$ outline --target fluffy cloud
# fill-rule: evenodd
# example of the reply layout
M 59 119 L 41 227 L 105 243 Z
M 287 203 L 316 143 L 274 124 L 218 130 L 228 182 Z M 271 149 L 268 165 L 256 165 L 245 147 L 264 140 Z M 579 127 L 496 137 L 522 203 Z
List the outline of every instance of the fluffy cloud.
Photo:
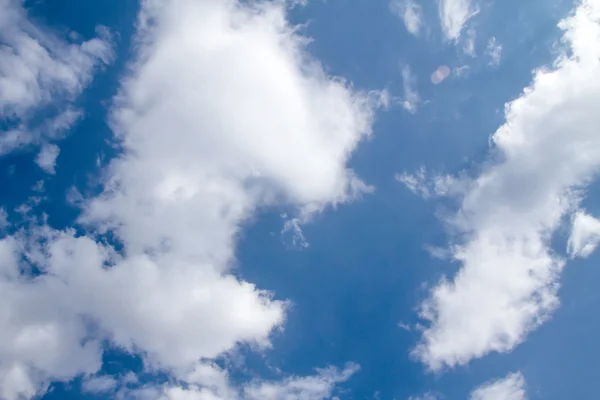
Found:
M 9 400 L 28 398 L 45 391 L 51 380 L 67 381 L 80 374 L 93 375 L 100 369 L 103 340 L 143 357 L 148 368 L 165 372 L 183 385 L 159 392 L 158 398 L 218 398 L 210 388 L 219 382 L 218 374 L 202 374 L 200 361 L 215 358 L 245 342 L 257 348 L 269 346 L 269 333 L 284 322 L 286 302 L 231 275 L 237 234 L 259 209 L 275 205 L 294 207 L 302 221 L 327 207 L 353 199 L 369 188 L 346 166 L 353 149 L 370 134 L 374 106 L 379 105 L 380 95 L 356 92 L 345 81 L 327 76 L 317 61 L 304 50 L 307 40 L 287 23 L 283 2 L 255 2 L 250 5 L 232 0 L 195 0 L 143 1 L 138 23 L 137 54 L 115 100 L 110 122 L 123 151 L 105 170 L 104 191 L 96 197 L 78 200 L 83 210 L 79 223 L 86 235 L 76 234 L 74 230 L 57 231 L 41 222 L 1 240 L 0 287 L 4 297 L 0 310 L 0 370 L 0 397 Z M 272 393 L 274 398 L 321 399 L 329 393 L 333 384 L 349 377 L 354 367 L 339 372 L 324 370 L 313 380 L 291 380 L 271 385 L 247 386 L 245 397 Z M 192 384 L 197 386 L 195 395 L 185 392 Z
M 523 375 L 518 372 L 509 375 L 502 379 L 486 383 L 473 391 L 470 396 L 470 400 L 526 400 L 525 383 Z
M 421 29 L 423 24 L 422 19 L 423 19 L 421 6 L 413 0 L 392 0 L 390 4 L 390 9 L 403 20 L 405 26 L 408 32 L 415 36 L 419 35 Z
M 12 126 L 4 132 L 0 131 L 0 155 L 38 141 L 43 136 L 53 137 L 61 134 L 77 119 L 72 117 L 75 112 L 61 103 L 69 103 L 88 85 L 97 66 L 111 62 L 113 55 L 110 42 L 110 35 L 105 28 L 98 27 L 98 37 L 79 43 L 69 43 L 29 21 L 21 0 L 0 0 L 0 71 L 0 119 L 10 120 Z M 45 110 L 43 121 L 39 123 L 39 118 L 31 118 L 41 111 Z M 49 105 L 60 105 L 57 109 L 66 110 L 57 112 Z
M 461 245 L 453 248 L 454 259 L 462 264 L 460 270 L 452 280 L 445 279 L 432 289 L 429 297 L 422 306 L 421 316 L 430 322 L 413 354 L 433 370 L 465 364 L 490 352 L 507 352 L 523 341 L 528 333 L 546 320 L 559 303 L 557 296 L 560 274 L 565 261 L 550 248 L 550 238 L 566 214 L 577 208 L 585 186 L 594 178 L 600 166 L 600 137 L 597 133 L 600 117 L 595 107 L 600 98 L 600 0 L 584 0 L 573 14 L 560 22 L 559 27 L 564 30 L 563 51 L 551 68 L 536 69 L 532 83 L 519 98 L 506 105 L 505 114 L 506 121 L 493 135 L 494 159 L 486 164 L 478 177 L 463 185 L 460 211 L 448 222 L 460 235 Z
M 600 242 L 600 221 L 582 211 L 577 211 L 573 217 L 571 234 L 568 241 L 567 250 L 571 257 L 579 257 L 586 258 L 594 251 Z
M 96 340 L 84 340 L 87 336 L 84 323 L 77 314 L 68 309 L 63 309 L 63 305 L 69 306 L 75 299 L 66 298 L 70 294 L 63 291 L 65 285 L 56 278 L 50 277 L 40 279 L 24 277 L 20 272 L 31 273 L 32 267 L 42 257 L 37 241 L 30 242 L 23 240 L 20 234 L 13 237 L 6 237 L 0 241 L 0 289 L 3 294 L 3 301 L 0 307 L 0 392 L 0 398 L 10 400 L 24 398 L 30 398 L 46 389 L 49 375 L 58 380 L 71 378 L 80 373 L 94 373 L 100 366 L 100 343 Z M 35 232 L 36 239 L 43 232 Z M 21 261 L 22 256 L 30 262 Z
M 446 39 L 455 41 L 459 39 L 464 28 L 469 19 L 478 12 L 478 8 L 473 4 L 473 0 L 439 0 L 439 15 L 442 29 Z

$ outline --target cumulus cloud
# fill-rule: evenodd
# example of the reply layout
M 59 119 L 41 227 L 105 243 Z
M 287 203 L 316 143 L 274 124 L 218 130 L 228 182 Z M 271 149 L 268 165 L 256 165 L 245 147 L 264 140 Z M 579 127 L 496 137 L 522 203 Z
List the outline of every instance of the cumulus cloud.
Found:
M 390 9 L 403 20 L 405 26 L 408 32 L 413 35 L 418 36 L 423 25 L 423 18 L 421 6 L 413 0 L 392 0 L 390 3 Z
M 232 0 L 205 0 L 153 1 L 143 1 L 138 22 L 137 53 L 114 101 L 110 122 L 123 153 L 111 161 L 104 174 L 103 193 L 91 198 L 79 198 L 81 230 L 55 230 L 41 221 L 0 241 L 0 290 L 4 296 L 0 309 L 0 346 L 0 398 L 11 400 L 30 398 L 45 391 L 50 381 L 68 381 L 78 375 L 95 375 L 100 368 L 104 341 L 141 356 L 149 369 L 162 371 L 182 384 L 169 392 L 159 388 L 158 398 L 216 398 L 209 387 L 220 384 L 219 374 L 202 372 L 204 363 L 247 343 L 257 349 L 268 347 L 271 332 L 283 323 L 287 303 L 231 274 L 237 235 L 260 208 L 279 205 L 295 209 L 302 221 L 329 206 L 352 200 L 369 188 L 346 165 L 354 148 L 369 135 L 375 107 L 379 105 L 381 95 L 358 92 L 343 80 L 327 76 L 318 62 L 305 51 L 306 40 L 287 22 L 284 2 L 255 2 L 250 5 Z M 334 383 L 347 378 L 355 367 L 339 372 L 321 372 L 315 381 L 285 381 L 275 386 L 248 386 L 245 396 L 268 391 L 294 394 L 283 398 L 322 399 Z M 198 386 L 195 395 L 184 392 L 192 385 Z M 26 271 L 39 271 L 34 279 Z
M 573 215 L 571 232 L 567 246 L 567 251 L 572 258 L 577 257 L 587 258 L 588 256 L 592 254 L 600 242 L 600 221 L 582 211 L 578 211 Z
M 0 355 L 0 398 L 9 400 L 33 397 L 46 390 L 50 376 L 58 380 L 69 379 L 81 373 L 93 373 L 100 368 L 100 343 L 96 340 L 86 340 L 85 325 L 76 313 L 62 309 L 63 302 L 68 306 L 75 298 L 67 300 L 63 291 L 64 285 L 57 280 L 49 276 L 37 279 L 27 277 L 35 266 L 44 259 L 44 253 L 37 241 L 48 235 L 39 228 L 29 234 L 35 240 L 29 241 L 20 234 L 6 237 L 0 241 L 0 289 L 3 294 L 3 301 L 0 307 Z
M 71 43 L 67 42 L 43 27 L 33 24 L 28 17 L 21 0 L 0 0 L 0 119 L 10 121 L 10 127 L 0 132 L 0 155 L 38 141 L 45 136 L 54 136 L 63 132 L 76 120 L 68 106 L 90 82 L 94 71 L 98 66 L 110 63 L 113 57 L 110 35 L 104 27 L 98 27 L 98 37 L 79 43 Z M 36 117 L 42 110 L 44 115 L 41 122 Z
M 438 0 L 439 15 L 442 29 L 446 39 L 456 41 L 460 38 L 462 32 L 469 19 L 479 12 L 477 7 L 472 0 Z
M 447 222 L 459 233 L 462 244 L 453 248 L 453 258 L 461 264 L 460 270 L 453 279 L 444 279 L 433 289 L 421 308 L 421 317 L 430 322 L 413 354 L 433 370 L 465 364 L 490 352 L 508 352 L 525 339 L 528 333 L 546 320 L 559 303 L 557 291 L 564 262 L 550 247 L 551 234 L 559 227 L 564 216 L 577 208 L 585 187 L 596 175 L 600 166 L 600 137 L 597 133 L 600 118 L 595 108 L 600 98 L 600 0 L 584 0 L 573 13 L 558 24 L 565 31 L 562 41 L 563 51 L 551 67 L 535 70 L 533 81 L 517 99 L 505 106 L 505 122 L 491 138 L 494 148 L 494 158 L 484 165 L 481 174 L 465 184 L 458 213 Z
M 471 394 L 469 398 L 471 400 L 526 400 L 527 398 L 525 388 L 525 380 L 523 376 L 520 372 L 509 374 L 509 375 L 502 379 L 489 382 L 475 389 Z

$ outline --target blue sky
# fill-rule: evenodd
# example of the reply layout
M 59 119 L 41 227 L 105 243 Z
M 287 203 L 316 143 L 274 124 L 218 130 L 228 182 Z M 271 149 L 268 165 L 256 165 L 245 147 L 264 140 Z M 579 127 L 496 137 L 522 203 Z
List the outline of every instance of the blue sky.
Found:
M 0 0 L 0 188 L 0 399 L 283 400 L 475 400 L 596 399 L 598 373 L 596 333 L 600 327 L 596 244 L 600 243 L 600 189 L 595 180 L 600 167 L 600 115 L 600 2 L 596 0 L 509 1 L 487 0 L 314 0 L 302 1 L 183 0 L 107 1 L 41 0 Z

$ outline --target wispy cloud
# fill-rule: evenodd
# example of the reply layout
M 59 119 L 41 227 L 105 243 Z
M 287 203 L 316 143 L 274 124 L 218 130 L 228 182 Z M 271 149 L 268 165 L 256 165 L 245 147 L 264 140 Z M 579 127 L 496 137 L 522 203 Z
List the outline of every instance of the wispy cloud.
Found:
M 438 0 L 439 15 L 442 29 L 446 38 L 446 39 L 455 41 L 459 39 L 464 28 L 469 19 L 478 13 L 478 7 L 474 4 L 474 0 Z
M 476 43 L 476 31 L 473 29 L 468 29 L 466 32 L 465 36 L 462 41 L 463 43 L 463 49 L 464 53 L 472 57 L 476 57 L 476 51 L 475 47 Z
M 110 34 L 106 28 L 98 27 L 98 37 L 85 41 L 67 42 L 44 27 L 32 24 L 21 1 L 1 0 L 0 5 L 0 91 L 0 118 L 9 119 L 13 122 L 10 128 L 0 132 L 0 155 L 38 141 L 43 137 L 56 135 L 58 130 L 66 130 L 70 125 L 53 126 L 55 122 L 61 119 L 64 123 L 68 119 L 69 105 L 90 82 L 96 67 L 111 63 L 113 56 Z M 41 110 L 45 111 L 44 118 L 34 118 Z M 57 114 L 54 109 L 61 110 Z M 50 111 L 51 116 L 45 115 Z
M 489 63 L 491 66 L 495 66 L 499 65 L 502 53 L 503 48 L 501 44 L 497 42 L 496 37 L 491 37 L 488 43 L 486 50 L 486 54 L 490 59 Z
M 510 374 L 504 378 L 486 383 L 475 389 L 470 395 L 469 400 L 526 400 L 527 397 L 525 389 L 525 380 L 523 376 L 520 372 Z
M 431 196 L 431 188 L 427 179 L 426 175 L 426 171 L 425 167 L 421 166 L 417 172 L 413 174 L 406 172 L 396 174 L 395 179 L 399 182 L 405 185 L 405 187 L 413 193 L 422 197 L 426 199 Z
M 449 175 L 430 174 L 424 166 L 421 166 L 416 172 L 412 173 L 404 172 L 395 175 L 397 181 L 403 184 L 413 193 L 427 199 L 431 197 L 444 197 L 457 196 L 463 194 L 467 189 L 468 183 L 464 177 L 456 177 Z
M 411 396 L 407 399 L 410 400 L 442 400 L 444 396 L 440 396 L 436 394 L 429 392 L 427 393 L 425 393 L 419 396 Z
M 263 400 L 267 399 L 320 400 L 331 399 L 337 385 L 346 381 L 359 370 L 358 366 L 354 364 L 347 364 L 344 369 L 338 369 L 331 367 L 320 369 L 313 375 L 305 376 L 293 376 L 277 381 L 257 380 L 239 387 L 234 385 L 225 371 L 211 364 L 205 364 L 197 367 L 187 378 L 188 384 L 142 385 L 133 388 L 123 387 L 117 393 L 118 398 L 154 399 L 175 400 L 183 399 L 238 400 Z
M 404 93 L 402 104 L 405 110 L 409 111 L 411 113 L 416 113 L 418 104 L 420 99 L 416 86 L 417 83 L 416 78 L 412 73 L 409 65 L 405 65 L 402 70 L 403 95 Z
M 82 393 L 99 394 L 112 392 L 117 388 L 119 383 L 115 377 L 109 376 L 95 376 L 86 378 L 82 382 Z
M 405 26 L 408 32 L 418 37 L 423 25 L 423 18 L 421 6 L 413 0 L 392 0 L 390 4 L 390 9 L 403 20 Z
M 468 76 L 470 71 L 470 66 L 466 65 L 461 65 L 463 66 L 456 67 L 454 68 L 453 73 L 456 77 L 463 78 Z
M 3 229 L 9 226 L 8 218 L 8 214 L 4 208 L 2 207 L 0 207 L 0 229 Z

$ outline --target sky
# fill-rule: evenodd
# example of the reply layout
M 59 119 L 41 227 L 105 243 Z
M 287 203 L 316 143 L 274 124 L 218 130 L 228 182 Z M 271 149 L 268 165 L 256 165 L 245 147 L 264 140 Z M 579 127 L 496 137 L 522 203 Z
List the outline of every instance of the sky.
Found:
M 598 399 L 600 302 L 597 246 L 600 242 L 600 113 L 600 0 L 103 0 L 0 0 L 0 399 L 265 400 L 549 400 Z

